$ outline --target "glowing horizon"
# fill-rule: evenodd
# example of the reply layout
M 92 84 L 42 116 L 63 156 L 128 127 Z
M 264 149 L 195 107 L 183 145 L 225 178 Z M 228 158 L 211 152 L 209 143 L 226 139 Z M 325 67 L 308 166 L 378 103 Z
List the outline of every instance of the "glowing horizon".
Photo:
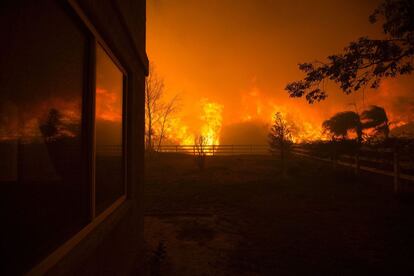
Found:
M 369 24 L 368 17 L 380 1 L 375 0 L 362 2 L 355 0 L 336 3 L 329 1 L 299 1 L 296 6 L 285 0 L 277 1 L 238 1 L 236 6 L 233 1 L 202 1 L 182 0 L 173 2 L 164 0 L 149 0 L 147 7 L 147 50 L 150 60 L 155 63 L 157 72 L 165 80 L 166 96 L 170 98 L 177 94 L 182 98 L 182 111 L 175 116 L 173 124 L 176 135 L 176 140 L 187 143 L 195 136 L 203 133 L 203 99 L 207 98 L 212 103 L 221 107 L 217 115 L 221 117 L 215 140 L 220 143 L 230 126 L 242 124 L 270 125 L 273 114 L 277 111 L 292 119 L 302 130 L 301 137 L 296 137 L 297 141 L 322 138 L 320 131 L 322 122 L 337 112 L 348 110 L 361 111 L 371 105 L 379 105 L 384 107 L 394 127 L 412 121 L 414 117 L 414 99 L 411 92 L 414 91 L 414 75 L 385 80 L 377 91 L 370 89 L 347 96 L 343 94 L 334 84 L 328 84 L 329 98 L 323 102 L 310 105 L 303 99 L 290 99 L 284 88 L 288 82 L 299 79 L 303 76 L 296 66 L 300 62 L 322 59 L 331 54 L 338 53 L 351 41 L 361 36 L 381 37 L 381 26 Z

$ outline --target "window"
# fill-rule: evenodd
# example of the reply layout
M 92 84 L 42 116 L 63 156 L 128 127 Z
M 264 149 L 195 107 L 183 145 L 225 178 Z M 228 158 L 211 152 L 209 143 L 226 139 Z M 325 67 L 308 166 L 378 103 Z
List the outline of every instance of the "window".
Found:
M 90 218 L 90 194 L 85 171 L 85 153 L 82 149 L 83 139 L 83 117 L 82 113 L 85 82 L 88 40 L 87 32 L 62 8 L 58 1 L 48 1 L 16 1 L 9 4 L 10 12 L 2 14 L 0 25 L 0 33 L 5 34 L 8 39 L 0 42 L 0 51 L 2 55 L 0 61 L 0 145 L 0 186 L 2 198 L 0 202 L 1 228 L 0 240 L 3 259 L 0 274 L 5 275 L 21 274 L 29 269 L 88 223 Z
M 6 12 L 0 17 L 0 32 L 9 40 L 1 42 L 0 77 L 0 185 L 2 198 L 0 205 L 1 224 L 0 231 L 0 247 L 3 257 L 0 275 L 23 274 L 31 269 L 66 242 L 70 242 L 83 229 L 90 229 L 99 216 L 105 215 L 125 198 L 125 126 L 124 93 L 125 73 L 106 48 L 102 47 L 103 43 L 94 30 L 86 28 L 68 6 L 54 0 L 39 1 L 9 1 Z M 90 66 L 92 59 L 96 66 Z
M 125 193 L 123 161 L 123 78 L 123 74 L 101 46 L 98 44 L 96 50 L 96 77 L 95 140 L 96 153 L 95 160 L 95 180 L 96 202 L 96 214 L 100 213 L 108 207 L 117 199 Z

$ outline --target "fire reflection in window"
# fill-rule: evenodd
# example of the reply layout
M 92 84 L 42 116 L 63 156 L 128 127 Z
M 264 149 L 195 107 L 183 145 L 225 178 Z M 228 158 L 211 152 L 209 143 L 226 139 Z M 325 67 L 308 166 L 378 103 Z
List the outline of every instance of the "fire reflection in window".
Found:
M 90 220 L 90 190 L 85 171 L 86 165 L 83 149 L 83 134 L 82 122 L 83 98 L 87 60 L 88 34 L 77 21 L 62 5 L 58 0 L 39 1 L 2 1 L 9 3 L 1 7 L 6 9 L 0 17 L 0 31 L 4 38 L 0 46 L 0 172 L 0 189 L 1 193 L 0 210 L 1 225 L 0 230 L 0 245 L 2 256 L 0 275 L 22 275 L 84 227 Z
M 96 214 L 100 213 L 108 207 L 117 199 L 125 193 L 123 171 L 123 74 L 108 55 L 102 47 L 98 45 L 96 52 L 96 91 L 95 132 L 96 154 L 95 178 L 96 200 Z

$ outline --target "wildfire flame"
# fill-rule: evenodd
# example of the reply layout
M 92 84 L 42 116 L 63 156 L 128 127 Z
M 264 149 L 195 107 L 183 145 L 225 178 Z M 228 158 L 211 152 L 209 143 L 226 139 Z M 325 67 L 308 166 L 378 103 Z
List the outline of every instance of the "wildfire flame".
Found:
M 174 118 L 168 131 L 164 144 L 193 144 L 196 137 L 202 135 L 206 140 L 208 145 L 220 145 L 220 140 L 237 144 L 238 140 L 231 135 L 220 137 L 221 133 L 228 134 L 226 127 L 239 125 L 243 127 L 250 124 L 255 125 L 259 124 L 264 129 L 271 126 L 274 114 L 279 111 L 284 119 L 294 125 L 296 130 L 292 135 L 293 142 L 298 143 L 320 140 L 330 140 L 328 134 L 323 132 L 322 123 L 338 112 L 349 110 L 360 112 L 373 104 L 378 104 L 386 109 L 391 129 L 411 122 L 413 118 L 410 107 L 404 107 L 404 112 L 400 112 L 396 107 L 389 103 L 388 95 L 390 90 L 398 91 L 398 87 L 389 87 L 387 82 L 375 95 L 370 97 L 370 101 L 365 97 L 361 104 L 359 98 L 355 98 L 356 105 L 342 100 L 336 104 L 311 106 L 306 103 L 281 97 L 277 99 L 254 85 L 240 95 L 240 99 L 235 100 L 235 105 L 230 105 L 226 110 L 231 116 L 223 117 L 224 105 L 205 99 L 201 100 L 201 105 L 197 115 L 192 113 L 191 124 L 181 118 Z M 262 131 L 250 140 L 266 144 L 267 136 Z M 404 102 L 404 98 L 399 97 L 397 103 Z M 198 117 L 200 122 L 194 122 L 193 117 Z M 249 137 L 244 137 L 243 141 L 249 141 Z M 264 138 L 255 139 L 259 136 Z M 369 130 L 365 131 L 369 134 Z
M 293 142 L 298 143 L 315 140 L 326 140 L 330 138 L 323 134 L 321 124 L 308 120 L 305 115 L 299 112 L 293 112 L 297 109 L 289 109 L 288 107 L 271 103 L 264 104 L 260 100 L 256 99 L 255 101 L 246 101 L 243 109 L 247 112 L 239 118 L 238 122 L 255 121 L 261 122 L 265 125 L 269 126 L 272 124 L 274 113 L 279 112 L 287 123 L 294 126 L 294 131 L 292 135 Z M 206 145 L 220 145 L 220 136 L 223 125 L 223 118 L 222 114 L 224 109 L 224 105 L 204 99 L 201 102 L 201 108 L 199 117 L 201 121 L 199 128 L 190 128 L 184 121 L 177 117 L 172 118 L 166 132 L 166 138 L 163 144 L 170 144 L 189 145 L 194 144 L 195 138 L 201 135 L 206 139 Z M 258 96 L 258 91 L 249 95 Z
M 166 133 L 166 143 L 170 143 L 184 145 L 192 145 L 194 142 L 195 136 L 191 133 L 190 132 L 188 126 L 184 125 L 180 118 L 172 118 L 170 123 L 167 127 L 165 131 Z
M 282 118 L 287 124 L 291 125 L 293 129 L 292 134 L 292 141 L 295 143 L 300 143 L 318 140 L 327 140 L 330 138 L 325 134 L 323 133 L 322 126 L 309 121 L 305 119 L 303 115 L 299 113 L 290 113 L 286 111 L 286 107 L 277 106 L 274 110 L 271 116 L 273 116 L 277 112 L 281 113 Z
M 202 102 L 203 113 L 201 119 L 204 123 L 201 129 L 201 134 L 206 140 L 206 145 L 219 145 L 220 141 L 220 133 L 222 125 L 222 116 L 223 106 L 214 102 L 210 102 L 205 98 Z
M 0 107 L 0 141 L 10 141 L 20 139 L 25 142 L 30 142 L 42 140 L 42 134 L 40 130 L 40 126 L 47 117 L 51 109 L 54 109 L 58 111 L 60 115 L 60 120 L 62 124 L 67 126 L 80 124 L 81 116 L 81 103 L 79 99 L 72 99 L 50 98 L 38 103 L 27 106 L 20 106 L 17 104 L 10 102 L 3 103 Z M 74 137 L 75 135 L 71 130 L 62 128 L 59 135 L 67 137 Z
M 199 128 L 191 128 L 184 123 L 179 117 L 174 117 L 170 119 L 165 131 L 165 138 L 164 143 L 166 144 L 193 145 L 195 142 L 195 138 L 201 135 L 206 139 L 206 145 L 218 145 L 220 142 L 220 133 L 222 125 L 222 116 L 223 106 L 217 103 L 204 99 L 201 102 L 201 109 L 199 117 L 201 123 Z M 160 130 L 155 130 L 156 134 Z

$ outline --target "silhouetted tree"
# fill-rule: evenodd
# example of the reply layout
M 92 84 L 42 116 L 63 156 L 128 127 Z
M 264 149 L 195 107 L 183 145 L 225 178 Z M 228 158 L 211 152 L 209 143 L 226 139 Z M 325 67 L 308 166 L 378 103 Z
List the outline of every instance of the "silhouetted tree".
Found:
M 375 132 L 374 135 L 383 134 L 385 139 L 388 139 L 390 130 L 389 127 L 390 124 L 385 110 L 381 107 L 373 105 L 368 109 L 364 111 L 361 115 L 361 119 L 363 120 L 363 128 L 367 129 L 369 128 L 373 128 Z
M 163 99 L 165 92 L 164 80 L 156 73 L 154 64 L 151 64 L 149 74 L 145 82 L 145 102 L 146 124 L 145 134 L 146 142 L 146 147 L 148 151 L 153 151 L 157 145 L 160 146 L 165 136 L 165 131 L 170 121 L 172 114 L 177 111 L 178 96 L 173 97 L 170 101 L 164 101 Z
M 42 134 L 45 137 L 46 141 L 51 141 L 55 139 L 58 135 L 61 128 L 62 122 L 61 123 L 62 115 L 57 109 L 53 108 L 50 110 L 46 119 L 39 127 Z
M 374 135 L 383 134 L 386 139 L 388 138 L 389 134 L 389 125 L 388 118 L 384 109 L 384 108 L 375 105 L 362 112 L 361 117 L 358 113 L 351 111 L 340 112 L 336 114 L 329 119 L 323 122 L 322 126 L 325 132 L 331 133 L 333 141 L 338 138 L 343 140 L 347 138 L 349 131 L 354 131 L 357 136 L 357 140 L 358 144 L 362 143 L 364 133 L 363 132 L 364 129 L 374 129 Z
M 323 122 L 322 126 L 324 130 L 332 135 L 332 139 L 340 138 L 343 139 L 347 138 L 349 130 L 354 130 L 357 135 L 357 140 L 360 144 L 362 141 L 362 125 L 360 120 L 360 116 L 355 112 L 351 111 L 346 111 L 344 112 L 340 112 L 336 114 L 329 119 Z
M 152 151 L 154 149 L 153 145 L 154 123 L 159 119 L 157 115 L 160 108 L 160 101 L 161 97 L 164 92 L 164 82 L 155 72 L 153 68 L 153 64 L 151 64 L 149 74 L 145 82 L 145 101 L 146 123 L 146 147 L 148 151 Z
M 159 123 L 159 124 L 158 145 L 157 150 L 159 150 L 161 146 L 163 140 L 165 136 L 165 131 L 169 124 L 172 115 L 176 112 L 177 112 L 178 108 L 177 101 L 178 103 L 178 96 L 173 97 L 168 103 L 162 105 L 162 106 Z
M 356 41 L 352 42 L 344 49 L 344 53 L 329 56 L 326 62 L 319 61 L 299 64 L 299 69 L 307 74 L 304 79 L 290 83 L 285 88 L 292 97 L 301 97 L 305 95 L 306 99 L 310 103 L 321 101 L 327 97 L 327 93 L 324 86 L 324 81 L 329 80 L 338 84 L 344 93 L 349 94 L 367 85 L 372 88 L 377 88 L 382 78 L 410 74 L 413 70 L 414 44 L 414 0 L 385 0 L 374 12 L 369 18 L 371 23 L 377 22 L 379 17 L 384 18 L 382 28 L 384 33 L 387 37 L 384 39 L 373 39 L 366 37 L 361 37 Z
M 295 132 L 295 127 L 293 124 L 289 123 L 285 120 L 280 112 L 275 112 L 273 124 L 268 135 L 270 149 L 272 153 L 279 153 L 281 162 L 282 172 L 285 176 L 286 173 L 285 168 L 285 164 L 287 153 L 291 150 L 293 135 L 294 130 Z
M 202 170 L 205 168 L 206 156 L 206 150 L 207 142 L 207 138 L 201 135 L 197 137 L 196 136 L 194 143 L 194 155 L 195 161 L 199 169 Z

